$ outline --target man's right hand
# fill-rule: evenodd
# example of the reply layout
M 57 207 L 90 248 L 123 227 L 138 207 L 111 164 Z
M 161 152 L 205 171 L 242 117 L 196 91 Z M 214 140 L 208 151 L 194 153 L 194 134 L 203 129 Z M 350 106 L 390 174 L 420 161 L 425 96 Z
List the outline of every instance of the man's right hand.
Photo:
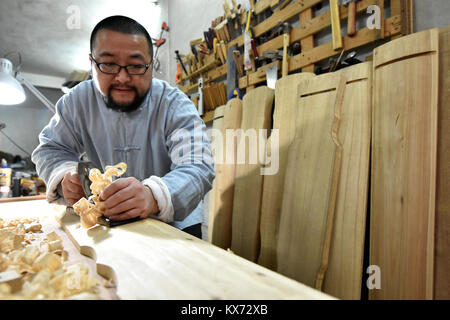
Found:
M 61 183 L 62 190 L 64 199 L 71 205 L 75 203 L 84 196 L 84 193 L 80 179 L 77 173 L 71 172 L 67 172 L 64 177 Z

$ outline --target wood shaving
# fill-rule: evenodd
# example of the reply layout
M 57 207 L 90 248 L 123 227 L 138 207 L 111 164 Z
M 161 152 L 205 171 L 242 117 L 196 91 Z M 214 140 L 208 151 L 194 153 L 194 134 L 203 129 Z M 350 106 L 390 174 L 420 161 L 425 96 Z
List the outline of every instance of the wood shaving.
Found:
M 73 205 L 74 212 L 78 214 L 80 217 L 82 227 L 87 229 L 95 226 L 98 222 L 98 218 L 102 216 L 105 209 L 104 202 L 100 201 L 100 192 L 106 188 L 112 181 L 113 176 L 119 177 L 126 172 L 127 166 L 124 162 L 122 162 L 114 166 L 106 166 L 104 174 L 101 173 L 99 169 L 95 168 L 91 169 L 89 173 L 89 178 L 92 182 L 90 186 L 92 194 L 90 198 L 95 203 L 93 204 L 87 199 L 83 197 Z
M 41 225 L 37 219 L 18 219 L 7 221 L 0 219 L 0 273 L 13 273 L 18 275 L 19 279 L 14 279 L 14 286 L 12 281 L 0 282 L 0 299 L 14 300 L 19 299 L 99 299 L 98 281 L 90 275 L 88 267 L 80 263 L 68 265 L 63 262 L 67 259 L 67 254 L 63 249 L 62 239 L 54 232 L 47 234 L 43 234 Z M 40 238 L 36 237 L 38 233 L 42 234 Z

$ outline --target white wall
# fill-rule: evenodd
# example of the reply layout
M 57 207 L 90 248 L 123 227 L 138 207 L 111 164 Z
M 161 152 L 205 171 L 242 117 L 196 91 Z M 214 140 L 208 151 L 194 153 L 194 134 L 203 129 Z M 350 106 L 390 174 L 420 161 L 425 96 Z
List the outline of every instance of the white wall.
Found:
M 191 52 L 189 42 L 194 39 L 203 38 L 203 32 L 208 30 L 211 26 L 211 22 L 216 18 L 224 14 L 223 4 L 225 0 L 169 0 L 169 20 L 171 24 L 170 53 L 170 62 L 169 83 L 172 85 L 177 85 L 175 80 L 177 69 L 175 50 L 179 50 L 182 55 Z M 241 4 L 245 8 L 249 9 L 249 4 L 248 0 L 236 0 L 237 4 Z M 232 6 L 231 0 L 227 0 L 230 6 Z
M 2 130 L 9 137 L 24 150 L 31 154 L 38 144 L 38 135 L 43 128 L 49 121 L 53 114 L 50 110 L 45 107 L 32 93 L 25 88 L 26 99 L 22 104 L 9 106 L 0 105 L 0 122 L 6 124 L 6 128 Z M 23 157 L 29 156 L 18 148 L 12 143 L 0 132 L 0 150 L 9 153 Z M 62 90 L 37 87 L 54 105 L 63 94 Z

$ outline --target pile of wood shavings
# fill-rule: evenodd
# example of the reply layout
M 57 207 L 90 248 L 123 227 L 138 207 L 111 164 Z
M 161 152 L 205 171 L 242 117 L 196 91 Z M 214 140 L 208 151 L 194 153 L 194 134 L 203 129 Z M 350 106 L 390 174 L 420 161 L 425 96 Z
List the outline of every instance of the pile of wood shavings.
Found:
M 65 262 L 67 255 L 63 248 L 62 240 L 54 231 L 48 234 L 44 233 L 38 219 L 18 219 L 7 221 L 0 218 L 0 280 L 2 275 L 14 273 L 18 275 L 14 286 L 7 282 L 0 283 L 0 299 L 49 299 L 53 300 L 60 299 L 99 299 L 98 281 L 89 275 L 89 268 L 82 264 L 74 264 L 70 265 Z

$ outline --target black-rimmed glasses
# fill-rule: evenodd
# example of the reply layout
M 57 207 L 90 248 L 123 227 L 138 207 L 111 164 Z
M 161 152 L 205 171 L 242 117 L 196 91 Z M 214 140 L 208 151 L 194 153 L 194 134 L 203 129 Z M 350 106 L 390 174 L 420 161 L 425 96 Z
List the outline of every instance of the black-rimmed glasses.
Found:
M 113 63 L 99 63 L 94 59 L 92 55 L 91 56 L 91 57 L 95 64 L 96 64 L 100 71 L 106 74 L 118 74 L 121 70 L 123 68 L 126 70 L 129 75 L 141 75 L 145 74 L 150 67 L 152 63 L 146 64 L 147 65 L 139 64 L 133 64 L 125 66 L 123 66 Z

